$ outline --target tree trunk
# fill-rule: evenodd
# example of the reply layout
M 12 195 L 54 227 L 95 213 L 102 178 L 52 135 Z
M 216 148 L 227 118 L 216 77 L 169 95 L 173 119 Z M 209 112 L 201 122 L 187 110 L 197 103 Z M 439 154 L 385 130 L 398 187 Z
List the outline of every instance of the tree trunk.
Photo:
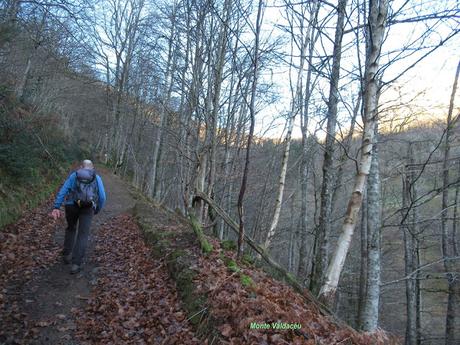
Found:
M 373 148 L 373 154 L 367 189 L 367 265 L 367 274 L 366 281 L 367 285 L 364 303 L 361 326 L 362 330 L 372 332 L 376 330 L 378 326 L 379 315 L 380 281 L 381 264 L 380 251 L 380 242 L 381 218 L 382 211 L 380 185 L 379 160 L 378 149 L 375 145 Z
M 372 157 L 372 149 L 374 142 L 374 133 L 378 118 L 378 73 L 380 53 L 383 42 L 388 9 L 388 0 L 382 0 L 378 2 L 371 2 L 370 5 L 368 23 L 368 36 L 370 40 L 368 43 L 367 50 L 363 102 L 364 106 L 363 121 L 364 125 L 361 152 L 359 162 L 358 172 L 345 216 L 341 234 L 338 240 L 337 248 L 329 265 L 327 270 L 325 282 L 321 288 L 320 293 L 320 298 L 331 304 L 334 300 L 336 291 L 341 273 L 347 256 L 362 200 L 362 196 L 370 169 Z
M 308 182 L 311 158 L 311 154 L 308 142 L 308 128 L 310 113 L 310 99 L 313 86 L 312 79 L 313 59 L 315 43 L 317 39 L 315 37 L 317 32 L 314 28 L 317 26 L 320 3 L 316 2 L 310 14 L 310 20 L 308 25 L 309 31 L 308 68 L 306 79 L 303 106 L 301 109 L 301 120 L 302 144 L 301 177 L 301 220 L 299 252 L 299 262 L 297 274 L 304 283 L 307 277 L 309 264 L 307 260 L 308 252 L 308 245 L 307 240 L 309 220 L 308 209 Z
M 224 80 L 223 74 L 227 49 L 228 33 L 228 28 L 230 25 L 231 12 L 232 6 L 230 0 L 224 1 L 223 16 L 224 18 L 221 24 L 220 32 L 218 38 L 218 44 L 216 48 L 218 51 L 216 66 L 214 66 L 214 76 L 212 84 L 214 88 L 214 92 L 212 96 L 211 127 L 210 125 L 211 134 L 210 153 L 209 183 L 208 184 L 208 196 L 212 198 L 214 191 L 214 187 L 216 176 L 216 169 L 217 141 L 216 134 L 217 136 L 218 113 L 220 106 L 220 98 L 223 80 Z M 215 226 L 215 231 L 217 234 L 217 229 Z
M 447 126 L 445 136 L 445 143 L 443 167 L 443 181 L 442 204 L 441 222 L 442 244 L 442 252 L 448 284 L 448 300 L 446 316 L 446 345 L 451 345 L 460 343 L 460 308 L 459 297 L 454 294 L 458 294 L 460 277 L 458 261 L 449 259 L 455 256 L 456 248 L 456 239 L 453 234 L 449 235 L 448 223 L 449 191 L 449 179 L 451 139 L 458 116 L 453 119 L 453 113 L 455 97 L 460 71 L 460 60 L 457 67 L 451 94 L 447 120 Z
M 186 106 L 186 78 L 190 63 L 191 47 L 190 31 L 191 25 L 191 13 L 189 1 L 185 1 L 185 14 L 186 18 L 185 22 L 186 42 L 185 54 L 181 68 L 182 72 L 180 76 L 181 82 L 180 88 L 181 92 L 179 111 L 179 153 L 177 170 L 178 178 L 180 182 L 179 191 L 180 196 L 179 197 L 178 207 L 185 214 L 189 207 L 187 191 L 189 164 L 187 158 L 189 158 L 189 132 L 190 134 L 189 125 L 191 113 Z
M 457 264 L 456 273 L 450 275 L 448 279 L 448 300 L 447 304 L 446 325 L 446 345 L 458 345 L 460 342 L 460 286 L 459 269 Z
M 418 245 L 417 232 L 418 234 L 416 208 L 413 204 L 417 197 L 417 190 L 415 185 L 414 154 L 410 143 L 407 156 L 410 164 L 406 165 L 405 174 L 403 181 L 403 212 L 401 224 L 401 228 L 403 232 L 404 246 L 405 270 L 405 274 L 408 278 L 405 280 L 406 292 L 406 332 L 405 345 L 416 345 L 419 334 L 418 324 L 419 318 L 418 311 L 419 309 L 418 304 L 419 300 L 418 295 L 418 285 L 416 281 L 416 275 L 411 274 L 418 269 L 418 265 L 417 251 Z
M 26 85 L 29 78 L 32 62 L 32 55 L 30 55 L 27 60 L 26 67 L 23 73 L 19 84 L 16 89 L 16 95 L 19 100 L 23 101 L 24 99 L 24 94 Z
M 267 250 L 273 237 L 275 233 L 276 228 L 278 224 L 281 211 L 282 202 L 284 193 L 285 184 L 289 155 L 290 151 L 291 137 L 295 116 L 292 112 L 288 120 L 287 129 L 287 134 L 286 134 L 284 151 L 281 166 L 281 170 L 278 181 L 278 193 L 276 198 L 273 218 L 268 232 L 265 239 L 263 246 Z
M 417 333 L 417 327 L 416 322 L 417 318 L 416 313 L 416 291 L 415 280 L 412 275 L 405 280 L 406 290 L 406 332 L 405 345 L 416 345 Z M 404 235 L 405 257 L 405 275 L 407 276 L 415 270 L 414 258 L 415 250 L 414 238 L 407 226 L 403 226 Z
M 315 259 L 314 270 L 310 284 L 310 288 L 313 293 L 317 294 L 322 283 L 326 268 L 328 263 L 329 251 L 329 239 L 331 228 L 331 212 L 332 190 L 334 184 L 333 177 L 333 159 L 337 119 L 337 110 L 339 99 L 339 93 L 338 88 L 340 76 L 340 68 L 342 49 L 342 41 L 347 0 L 339 0 L 337 8 L 337 20 L 332 61 L 332 70 L 330 78 L 327 119 L 326 142 L 324 151 L 323 172 L 323 178 L 321 190 L 321 200 L 319 222 L 316 238 L 317 244 L 316 246 L 317 250 Z
M 361 250 L 360 265 L 360 274 L 359 283 L 358 304 L 357 323 L 361 329 L 362 328 L 364 312 L 365 303 L 367 292 L 367 285 L 368 245 L 368 234 L 367 221 L 368 217 L 367 212 L 368 207 L 367 204 L 367 192 L 365 192 L 363 196 L 363 204 L 361 210 L 361 223 L 360 236 L 361 234 L 360 243 Z
M 249 109 L 250 115 L 250 127 L 247 140 L 246 155 L 242 181 L 237 204 L 239 219 L 239 226 L 238 247 L 237 256 L 240 257 L 242 253 L 245 227 L 244 229 L 244 216 L 243 203 L 247 182 L 248 171 L 250 158 L 250 152 L 253 138 L 255 122 L 255 102 L 259 70 L 259 53 L 260 33 L 263 16 L 263 7 L 264 5 L 263 0 L 259 0 L 255 30 L 255 36 L 254 55 L 252 60 L 253 74 L 253 79 L 251 89 L 251 97 Z

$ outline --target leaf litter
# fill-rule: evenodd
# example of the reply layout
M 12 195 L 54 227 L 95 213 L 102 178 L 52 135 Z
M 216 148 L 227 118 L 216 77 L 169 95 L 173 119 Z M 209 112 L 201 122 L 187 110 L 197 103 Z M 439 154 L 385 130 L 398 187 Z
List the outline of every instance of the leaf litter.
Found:
M 139 229 L 130 215 L 121 215 L 99 228 L 93 253 L 98 263 L 98 279 L 85 309 L 76 311 L 77 328 L 76 335 L 83 343 L 96 344 L 201 344 L 200 340 L 196 338 L 192 329 L 185 317 L 185 313 L 181 308 L 174 284 L 169 277 L 162 260 L 156 260 L 152 258 L 150 248 L 145 244 Z
M 51 202 L 51 197 L 37 208 L 26 211 L 16 223 L 8 225 L 0 231 L 0 343 L 13 344 L 29 343 L 29 339 L 37 334 L 37 327 L 45 327 L 52 322 L 46 320 L 38 321 L 35 325 L 27 319 L 28 314 L 20 307 L 24 303 L 35 303 L 33 299 L 24 297 L 22 289 L 26 283 L 32 281 L 42 270 L 47 268 L 57 261 L 60 249 L 54 240 L 55 226 L 63 226 L 63 218 L 57 222 L 49 222 L 49 210 L 48 206 Z

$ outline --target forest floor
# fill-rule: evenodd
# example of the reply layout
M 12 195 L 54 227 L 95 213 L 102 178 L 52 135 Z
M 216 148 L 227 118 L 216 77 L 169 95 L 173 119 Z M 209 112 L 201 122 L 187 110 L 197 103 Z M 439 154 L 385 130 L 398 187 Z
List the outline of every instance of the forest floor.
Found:
M 70 267 L 62 262 L 61 254 L 65 225 L 64 218 L 54 222 L 49 215 L 53 195 L 37 209 L 26 211 L 20 220 L 0 230 L 0 344 L 66 344 L 209 344 L 253 344 L 397 344 L 380 331 L 374 334 L 361 334 L 317 309 L 315 303 L 283 283 L 275 280 L 254 265 L 236 260 L 236 253 L 215 239 L 208 238 L 214 249 L 207 255 L 202 254 L 197 240 L 186 220 L 175 214 L 145 202 L 139 201 L 120 178 L 102 169 L 101 173 L 108 196 L 107 205 L 101 213 L 94 217 L 87 259 L 82 272 L 75 275 L 69 275 Z M 251 324 L 270 325 L 277 322 L 302 325 L 300 329 L 253 329 Z M 178 273 L 172 267 L 177 268 L 186 261 L 187 267 Z M 198 308 L 198 314 L 189 310 L 191 304 Z M 164 252 L 157 251 L 163 244 Z

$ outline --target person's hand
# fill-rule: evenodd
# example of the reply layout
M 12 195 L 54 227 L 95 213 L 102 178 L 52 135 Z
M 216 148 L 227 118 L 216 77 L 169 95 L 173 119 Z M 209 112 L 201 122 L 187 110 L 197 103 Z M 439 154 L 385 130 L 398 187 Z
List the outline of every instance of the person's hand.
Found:
M 53 209 L 53 211 L 51 212 L 51 216 L 54 220 L 58 220 L 56 219 L 60 218 L 61 214 L 61 211 L 58 209 Z

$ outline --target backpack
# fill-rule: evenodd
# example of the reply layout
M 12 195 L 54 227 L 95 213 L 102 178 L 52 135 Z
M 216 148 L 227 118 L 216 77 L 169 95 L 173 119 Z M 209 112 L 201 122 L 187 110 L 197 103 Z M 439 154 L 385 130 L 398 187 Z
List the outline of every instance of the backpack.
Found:
M 96 207 L 98 200 L 98 186 L 96 177 L 96 173 L 94 169 L 88 169 L 82 168 L 76 171 L 76 187 L 74 196 L 75 204 L 81 208 Z

